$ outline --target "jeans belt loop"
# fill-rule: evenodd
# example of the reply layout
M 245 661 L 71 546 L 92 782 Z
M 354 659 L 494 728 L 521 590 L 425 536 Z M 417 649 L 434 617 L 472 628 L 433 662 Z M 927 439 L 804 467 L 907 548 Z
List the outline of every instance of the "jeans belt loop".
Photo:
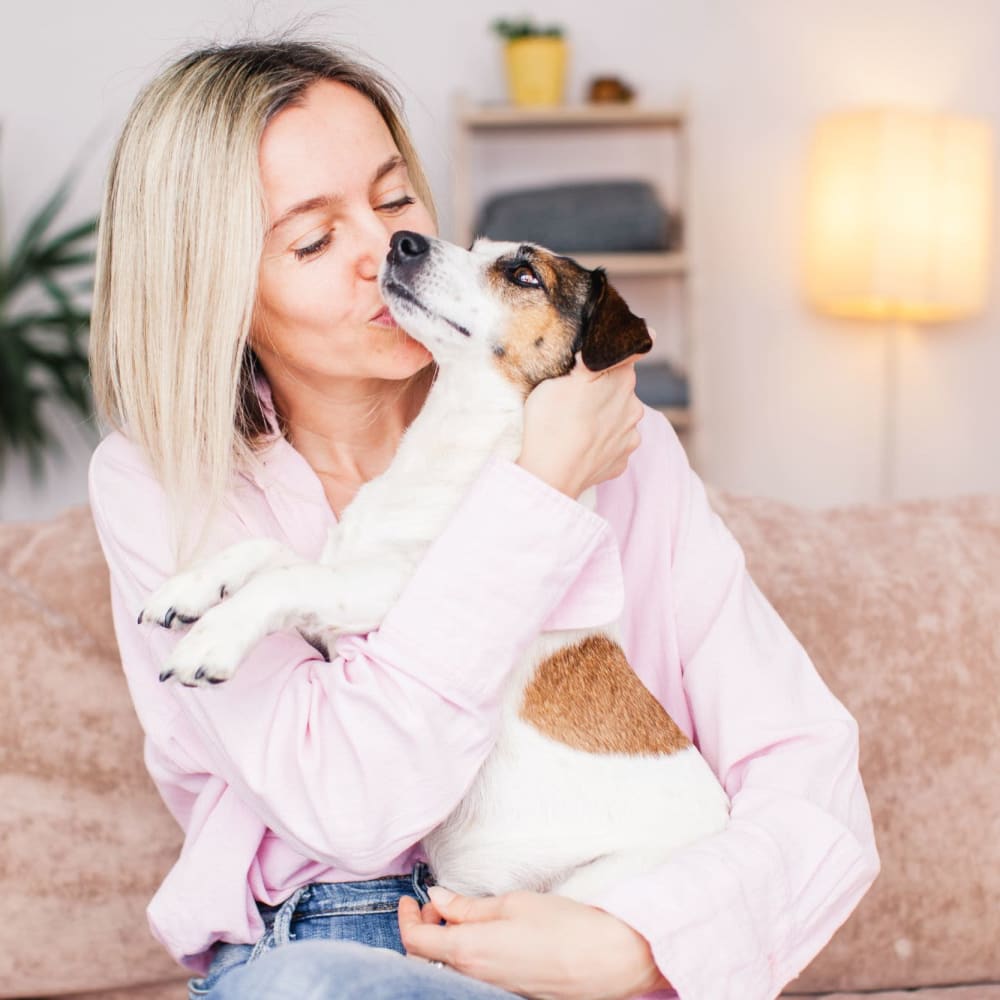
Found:
M 417 861 L 414 865 L 412 876 L 412 885 L 414 893 L 422 905 L 424 905 L 431 901 L 426 887 L 435 884 L 434 878 L 425 862 L 421 861 Z
M 270 935 L 276 947 L 288 944 L 291 939 L 291 923 L 298 905 L 302 898 L 310 887 L 306 885 L 296 890 L 281 906 L 275 915 Z

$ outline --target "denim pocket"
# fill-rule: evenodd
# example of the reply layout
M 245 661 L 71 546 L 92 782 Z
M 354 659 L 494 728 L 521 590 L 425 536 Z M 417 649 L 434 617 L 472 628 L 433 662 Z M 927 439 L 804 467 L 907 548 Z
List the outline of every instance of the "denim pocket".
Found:
M 409 894 L 425 904 L 428 899 L 427 886 L 434 881 L 424 862 L 417 862 L 411 874 L 355 882 L 315 883 L 300 888 L 282 903 L 275 906 L 258 906 L 265 928 L 256 945 L 217 943 L 207 975 L 188 980 L 189 1000 L 207 997 L 226 973 L 239 966 L 253 962 L 266 951 L 296 941 L 323 940 L 346 940 L 405 953 L 398 926 L 397 909 L 400 897 Z
M 205 976 L 192 978 L 188 982 L 189 1000 L 197 1000 L 208 995 L 225 973 L 245 963 L 251 956 L 254 945 L 221 943 L 215 946 L 213 957 L 209 968 Z

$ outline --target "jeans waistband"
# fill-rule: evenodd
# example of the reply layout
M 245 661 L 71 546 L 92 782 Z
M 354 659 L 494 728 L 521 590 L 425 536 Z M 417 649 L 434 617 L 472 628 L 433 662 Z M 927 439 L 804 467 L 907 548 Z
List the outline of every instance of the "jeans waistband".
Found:
M 271 935 L 277 944 L 286 943 L 289 938 L 292 921 L 319 917 L 394 911 L 402 895 L 414 895 L 423 904 L 429 901 L 428 887 L 436 883 L 426 863 L 418 860 L 410 874 L 393 875 L 369 880 L 334 883 L 311 883 L 296 890 L 287 900 L 276 906 L 259 905 L 258 909 L 265 924 L 264 940 Z

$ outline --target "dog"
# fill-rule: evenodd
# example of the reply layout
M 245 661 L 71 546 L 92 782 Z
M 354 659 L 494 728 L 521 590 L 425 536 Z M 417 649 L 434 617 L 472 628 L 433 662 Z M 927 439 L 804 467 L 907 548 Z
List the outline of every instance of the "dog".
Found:
M 377 627 L 491 454 L 514 460 L 520 452 L 525 397 L 539 382 L 570 372 L 578 352 L 587 368 L 599 372 L 652 347 L 646 323 L 634 315 L 600 269 L 591 270 L 537 245 L 477 240 L 469 250 L 403 230 L 395 234 L 379 275 L 381 294 L 396 322 L 431 351 L 439 370 L 422 410 L 405 433 L 389 470 L 362 487 L 331 534 L 319 564 L 308 564 L 277 542 L 259 539 L 241 543 L 165 583 L 149 598 L 138 620 L 172 628 L 196 622 L 172 652 L 161 678 L 195 686 L 229 679 L 248 650 L 267 633 L 293 627 L 324 652 L 338 633 L 364 633 Z M 619 879 L 653 869 L 680 847 L 721 830 L 729 819 L 729 799 L 705 760 L 630 668 L 617 639 L 614 621 L 599 629 L 545 632 L 538 637 L 510 676 L 504 694 L 500 736 L 468 792 L 451 815 L 422 841 L 439 883 L 460 893 L 487 896 L 525 888 L 589 900 Z M 593 507 L 593 488 L 579 499 Z

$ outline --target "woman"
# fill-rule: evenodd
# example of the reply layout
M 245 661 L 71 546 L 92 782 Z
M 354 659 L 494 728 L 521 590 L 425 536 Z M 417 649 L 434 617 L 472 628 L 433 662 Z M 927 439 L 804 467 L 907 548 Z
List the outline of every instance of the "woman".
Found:
M 341 639 L 327 662 L 295 634 L 268 636 L 229 684 L 191 691 L 156 679 L 174 637 L 134 624 L 146 595 L 183 562 L 254 534 L 278 538 L 308 557 L 319 556 L 327 530 L 363 483 L 385 469 L 434 375 L 428 354 L 393 324 L 378 296 L 376 274 L 394 230 L 435 231 L 430 195 L 390 90 L 374 73 L 337 53 L 300 43 L 260 43 L 196 52 L 170 68 L 136 101 L 112 164 L 103 216 L 91 363 L 99 405 L 117 429 L 99 447 L 92 462 L 90 499 L 110 569 L 116 630 L 134 702 L 145 731 L 147 765 L 186 836 L 183 852 L 148 909 L 153 931 L 176 958 L 195 970 L 190 995 L 225 998 L 381 995 L 407 997 L 629 997 L 672 986 L 682 998 L 771 997 L 808 962 L 852 909 L 878 871 L 870 818 L 857 770 L 857 726 L 821 683 L 803 651 L 748 579 L 736 543 L 712 513 L 668 424 L 636 403 L 630 364 L 597 378 L 583 368 L 541 385 L 527 400 L 521 458 L 488 465 L 376 633 Z M 431 886 L 418 841 L 451 811 L 490 750 L 505 677 L 537 630 L 600 615 L 623 604 L 624 645 L 638 673 L 707 757 L 734 801 L 728 830 L 589 905 L 532 892 L 474 901 Z M 572 501 L 597 483 L 597 514 Z

